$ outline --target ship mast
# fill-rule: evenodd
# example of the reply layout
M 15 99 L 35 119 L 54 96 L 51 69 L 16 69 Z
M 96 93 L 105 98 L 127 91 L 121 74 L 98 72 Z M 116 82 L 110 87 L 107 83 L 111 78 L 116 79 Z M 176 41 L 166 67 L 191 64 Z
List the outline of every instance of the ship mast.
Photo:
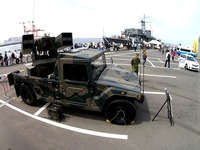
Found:
M 141 29 L 143 32 L 144 34 L 146 30 L 146 17 L 144 13 L 144 16 L 141 20 Z

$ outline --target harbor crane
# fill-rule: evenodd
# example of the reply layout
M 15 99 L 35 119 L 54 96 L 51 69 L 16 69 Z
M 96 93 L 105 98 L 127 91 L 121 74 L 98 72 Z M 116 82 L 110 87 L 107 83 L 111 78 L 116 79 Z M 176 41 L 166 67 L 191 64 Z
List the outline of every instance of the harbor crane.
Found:
M 27 34 L 32 31 L 29 29 L 28 31 L 25 24 L 25 22 L 21 22 L 18 24 L 23 24 L 24 34 Z
M 34 21 L 30 21 L 27 23 L 32 23 L 32 33 L 33 33 L 35 38 L 37 38 L 42 37 L 38 35 L 39 30 L 40 31 L 44 31 L 44 29 L 42 29 L 36 28 L 35 23 L 34 25 Z

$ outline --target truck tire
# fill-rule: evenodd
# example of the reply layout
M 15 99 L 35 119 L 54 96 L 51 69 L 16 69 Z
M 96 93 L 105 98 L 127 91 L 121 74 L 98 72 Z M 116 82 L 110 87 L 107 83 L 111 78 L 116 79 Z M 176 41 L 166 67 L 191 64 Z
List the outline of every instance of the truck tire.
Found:
M 110 122 L 114 124 L 123 125 L 127 125 L 131 123 L 133 121 L 134 121 L 136 114 L 136 108 L 134 104 L 134 103 L 131 102 L 127 100 L 123 100 L 123 99 L 121 100 L 115 100 L 111 102 L 106 106 L 105 111 L 105 115 L 106 121 Z
M 34 93 L 30 87 L 26 85 L 22 85 L 20 88 L 20 93 L 21 97 L 25 103 L 32 106 L 33 105 L 36 103 L 36 97 Z
M 186 71 L 188 69 L 188 65 L 186 63 L 185 67 Z

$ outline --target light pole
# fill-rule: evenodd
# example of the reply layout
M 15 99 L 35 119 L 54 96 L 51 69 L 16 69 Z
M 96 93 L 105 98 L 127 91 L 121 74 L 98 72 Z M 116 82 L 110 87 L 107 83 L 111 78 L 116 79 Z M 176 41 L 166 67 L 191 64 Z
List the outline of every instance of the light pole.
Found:
M 141 86 L 141 63 L 140 63 L 140 75 L 139 75 L 139 82 Z M 143 49 L 140 47 L 140 60 L 142 60 L 141 58 L 142 58 L 141 55 L 142 54 L 141 51 Z M 142 62 L 140 61 L 140 62 Z
M 143 51 L 146 49 L 145 46 L 142 46 L 142 49 L 140 49 L 140 60 L 143 62 L 144 61 L 142 56 L 142 52 L 141 52 L 143 48 Z M 142 85 L 143 87 L 143 95 L 144 93 L 144 64 L 143 67 L 143 73 L 142 77 L 143 81 Z M 140 81 L 140 86 L 141 84 L 141 69 L 142 71 L 141 67 L 141 63 L 140 65 L 140 79 L 139 77 Z M 142 62 L 142 64 L 143 64 L 143 63 Z

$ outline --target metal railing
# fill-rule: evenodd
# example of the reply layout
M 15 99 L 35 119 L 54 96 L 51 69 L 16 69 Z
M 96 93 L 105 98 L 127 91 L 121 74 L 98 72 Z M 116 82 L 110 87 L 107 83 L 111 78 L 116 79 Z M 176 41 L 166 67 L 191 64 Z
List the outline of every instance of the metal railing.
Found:
M 2 88 L 3 94 L 4 97 L 10 100 L 12 96 L 12 100 L 13 99 L 17 97 L 13 97 L 13 92 L 11 96 L 10 94 L 11 92 L 14 88 L 14 86 L 10 86 L 8 80 L 7 76 L 3 76 L 3 78 L 1 77 L 0 83 Z

